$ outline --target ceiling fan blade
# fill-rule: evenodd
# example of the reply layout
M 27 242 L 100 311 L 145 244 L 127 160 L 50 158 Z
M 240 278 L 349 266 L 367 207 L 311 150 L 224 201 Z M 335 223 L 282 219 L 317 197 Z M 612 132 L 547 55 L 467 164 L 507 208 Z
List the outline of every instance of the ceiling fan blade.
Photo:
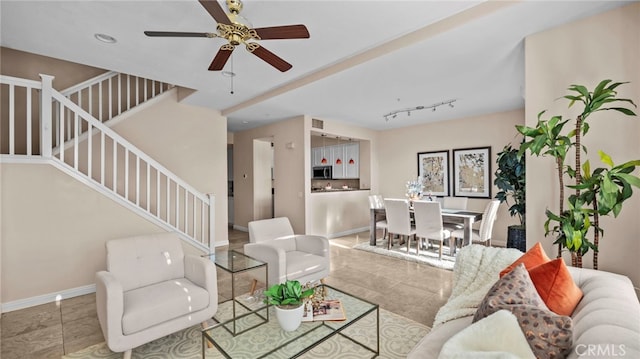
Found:
M 216 0 L 199 0 L 200 3 L 215 20 L 219 23 L 230 25 L 232 25 L 231 21 L 227 15 L 224 10 Z
M 144 31 L 144 35 L 151 37 L 213 37 L 218 36 L 212 33 L 200 32 L 179 32 L 157 31 Z
M 251 43 L 251 47 L 247 46 L 247 49 L 254 54 L 280 71 L 285 72 L 292 68 L 292 65 L 288 63 L 284 60 L 268 50 L 256 43 Z
M 309 38 L 310 36 L 308 31 L 305 25 L 294 25 L 278 26 L 258 28 L 254 29 L 262 40 L 277 39 L 296 39 Z
M 211 63 L 208 69 L 210 71 L 219 71 L 223 69 L 234 49 L 233 45 L 226 44 L 221 46 L 219 50 L 214 58 Z

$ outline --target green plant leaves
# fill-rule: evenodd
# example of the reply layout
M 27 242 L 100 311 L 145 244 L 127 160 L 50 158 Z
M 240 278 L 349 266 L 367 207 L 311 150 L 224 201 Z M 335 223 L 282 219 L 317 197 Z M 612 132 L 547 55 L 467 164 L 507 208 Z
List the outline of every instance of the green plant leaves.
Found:
M 310 288 L 304 291 L 299 281 L 293 280 L 288 280 L 284 283 L 274 285 L 264 292 L 266 298 L 264 303 L 279 306 L 294 305 L 298 305 L 302 304 L 303 299 L 310 297 L 314 292 L 314 288 Z
M 542 119 L 545 111 L 539 112 L 536 127 L 516 126 L 516 128 L 525 138 L 518 151 L 520 155 L 527 151 L 536 156 L 552 156 L 558 168 L 560 185 L 563 186 L 563 174 L 577 180 L 575 184 L 565 186 L 576 190 L 576 194 L 568 197 L 568 209 L 557 215 L 546 209 L 545 236 L 553 232 L 556 236 L 556 243 L 567 248 L 571 251 L 585 254 L 590 248 L 597 252 L 597 246 L 589 241 L 587 234 L 591 226 L 591 216 L 595 219 L 600 215 L 612 214 L 617 217 L 621 210 L 623 202 L 632 196 L 632 186 L 640 188 L 640 177 L 632 174 L 640 164 L 640 160 L 632 160 L 616 166 L 612 158 L 603 151 L 599 151 L 600 160 L 607 168 L 600 167 L 591 171 L 591 165 L 588 160 L 574 168 L 564 165 L 570 147 L 576 147 L 576 163 L 581 152 L 587 153 L 587 148 L 580 143 L 578 134 L 586 135 L 591 127 L 586 121 L 590 114 L 598 111 L 611 110 L 629 116 L 636 116 L 635 112 L 629 108 L 609 105 L 624 103 L 637 107 L 631 99 L 617 98 L 616 88 L 628 82 L 613 82 L 609 78 L 600 82 L 591 93 L 584 85 L 573 84 L 567 88 L 570 93 L 562 97 L 569 100 L 569 107 L 581 102 L 584 106 L 582 113 L 576 121 L 576 126 L 563 135 L 563 128 L 567 121 L 560 116 L 554 116 L 547 120 Z M 604 233 L 603 229 L 594 226 L 596 244 L 599 235 Z M 560 190 L 560 209 L 563 205 L 563 188 Z

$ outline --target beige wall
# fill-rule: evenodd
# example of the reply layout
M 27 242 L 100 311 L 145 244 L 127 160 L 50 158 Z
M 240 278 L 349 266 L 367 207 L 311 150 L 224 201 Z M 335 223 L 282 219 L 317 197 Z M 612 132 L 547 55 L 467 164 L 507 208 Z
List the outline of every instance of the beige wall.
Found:
M 620 97 L 633 99 L 636 104 L 640 103 L 640 3 L 634 3 L 617 9 L 531 36 L 526 39 L 526 117 L 528 126 L 535 126 L 538 112 L 547 108 L 549 115 L 560 115 L 574 119 L 581 107 L 576 105 L 571 111 L 567 109 L 568 101 L 555 99 L 567 94 L 566 89 L 570 84 L 582 84 L 593 90 L 600 80 L 628 81 L 632 83 L 618 87 Z M 640 242 L 637 237 L 640 232 L 640 189 L 634 188 L 634 196 L 626 202 L 618 218 L 601 218 L 601 224 L 605 234 L 600 243 L 599 268 L 630 276 L 636 287 L 640 286 Z M 589 149 L 589 155 L 581 159 L 590 158 L 592 168 L 601 165 L 596 151 L 603 150 L 617 163 L 640 158 L 640 118 L 624 116 L 605 110 L 594 115 L 588 119 L 591 129 L 581 142 Z M 546 218 L 543 211 L 547 207 L 558 212 L 558 188 L 554 166 L 549 158 L 527 158 L 527 227 L 528 247 L 540 240 L 546 251 L 554 256 L 557 250 L 552 246 L 553 239 L 544 237 L 543 223 Z M 585 257 L 585 267 L 591 267 L 591 253 Z
M 246 229 L 249 222 L 257 218 L 254 212 L 254 193 L 253 189 L 254 179 L 253 175 L 254 169 L 253 140 L 269 137 L 273 139 L 274 147 L 274 187 L 275 193 L 274 202 L 274 217 L 285 216 L 289 218 L 294 229 L 298 233 L 303 233 L 305 224 L 305 209 L 304 196 L 305 186 L 304 175 L 306 171 L 300 170 L 305 167 L 305 155 L 309 150 L 305 151 L 304 125 L 303 116 L 288 120 L 282 121 L 257 128 L 234 133 L 233 139 L 234 147 L 233 159 L 234 163 L 234 225 L 242 229 Z M 287 143 L 293 143 L 295 148 L 287 148 Z
M 106 268 L 106 257 L 104 243 L 108 239 L 162 231 L 161 229 L 131 212 L 127 209 L 74 179 L 50 165 L 1 164 L 2 225 L 0 233 L 2 240 L 2 303 L 10 302 L 93 284 L 96 271 Z
M 515 125 L 524 123 L 524 110 L 519 110 L 426 124 L 384 131 L 380 133 L 374 153 L 379 168 L 377 177 L 379 182 L 378 193 L 386 197 L 405 198 L 405 185 L 407 181 L 418 177 L 417 154 L 421 152 L 449 150 L 450 162 L 453 160 L 452 149 L 491 146 L 491 183 L 493 183 L 496 154 L 509 142 L 515 143 L 519 142 Z M 498 214 L 498 218 L 494 225 L 492 243 L 506 245 L 507 226 L 518 223 L 517 218 L 510 218 L 506 204 L 501 204 Z M 483 211 L 489 199 L 469 198 L 468 207 L 471 210 Z M 452 163 L 450 163 L 450 183 L 453 175 Z M 493 185 L 491 195 L 495 196 L 497 189 Z M 454 188 L 449 188 L 452 196 Z
M 226 118 L 222 117 L 218 111 L 177 103 L 177 96 L 174 92 L 169 96 L 134 114 L 128 119 L 117 124 L 113 129 L 126 139 L 202 193 L 215 195 L 215 239 L 216 245 L 228 244 L 227 215 L 227 135 Z
M 6 303 L 94 284 L 95 271 L 105 268 L 104 244 L 107 239 L 163 231 L 160 228 L 49 165 L 1 164 L 1 243 L 2 249 L 1 288 L 1 302 Z M 178 104 L 175 91 L 150 107 L 136 112 L 113 129 L 202 193 L 213 193 L 216 197 L 215 236 L 217 243 L 227 243 L 226 120 L 217 111 Z M 61 89 L 90 78 L 105 71 L 63 61 L 2 48 L 2 74 L 38 80 L 38 73 L 55 75 L 54 88 Z M 186 247 L 186 251 L 193 252 L 192 248 Z

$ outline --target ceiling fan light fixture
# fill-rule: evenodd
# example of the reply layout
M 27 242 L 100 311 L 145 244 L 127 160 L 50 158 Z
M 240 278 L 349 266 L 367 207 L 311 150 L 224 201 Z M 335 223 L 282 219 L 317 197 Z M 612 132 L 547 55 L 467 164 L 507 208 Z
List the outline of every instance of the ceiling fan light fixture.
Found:
M 101 33 L 97 33 L 93 35 L 96 39 L 102 42 L 112 44 L 117 42 L 117 39 L 109 35 Z

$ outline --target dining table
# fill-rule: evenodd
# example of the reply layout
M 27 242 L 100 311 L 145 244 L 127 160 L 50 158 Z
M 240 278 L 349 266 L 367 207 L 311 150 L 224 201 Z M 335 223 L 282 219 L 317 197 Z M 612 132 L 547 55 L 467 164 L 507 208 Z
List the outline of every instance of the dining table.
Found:
M 483 213 L 474 211 L 455 209 L 450 209 L 442 208 L 441 211 L 443 222 L 450 223 L 463 223 L 463 233 L 464 231 L 463 245 L 470 244 L 472 239 L 472 227 L 475 222 L 481 220 L 483 216 Z M 370 246 L 376 246 L 376 223 L 377 221 L 386 217 L 386 212 L 384 208 L 377 208 L 373 209 L 370 209 Z M 455 245 L 454 247 L 454 254 L 455 252 Z

